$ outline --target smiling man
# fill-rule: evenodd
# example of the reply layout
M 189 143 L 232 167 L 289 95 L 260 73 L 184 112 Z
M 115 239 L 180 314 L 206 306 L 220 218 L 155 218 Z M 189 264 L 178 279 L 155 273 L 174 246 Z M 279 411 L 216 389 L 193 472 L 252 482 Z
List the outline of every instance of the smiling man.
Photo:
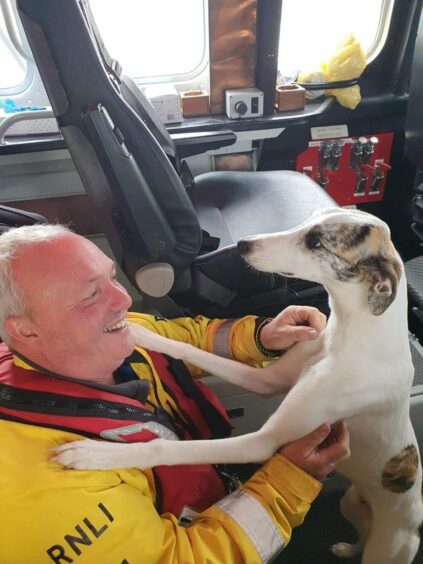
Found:
M 114 383 L 113 372 L 133 350 L 134 346 L 127 325 L 127 311 L 131 304 L 131 299 L 125 289 L 117 282 L 115 264 L 89 241 L 65 230 L 63 235 L 47 241 L 27 245 L 9 262 L 13 275 L 27 308 L 26 315 L 8 317 L 3 325 L 13 344 L 12 348 L 45 369 L 68 377 L 86 379 L 109 385 Z
M 212 351 L 222 347 L 237 360 L 256 364 L 299 340 L 313 338 L 325 327 L 324 317 L 314 308 L 288 308 L 271 322 L 250 316 L 237 320 L 210 320 L 205 318 L 165 320 L 144 314 L 127 313 L 132 301 L 116 278 L 115 264 L 90 242 L 60 226 L 35 226 L 13 229 L 0 237 L 0 333 L 6 344 L 0 345 L 0 431 L 2 439 L 0 474 L 0 495 L 2 500 L 0 560 L 2 564 L 79 562 L 144 563 L 267 562 L 288 543 L 292 528 L 300 524 L 320 489 L 319 480 L 348 454 L 348 433 L 342 425 L 331 431 L 327 424 L 303 439 L 282 447 L 249 481 L 231 493 L 225 488 L 221 476 L 213 466 L 158 467 L 146 470 L 74 471 L 63 468 L 51 460 L 53 447 L 84 437 L 134 442 L 170 435 L 177 440 L 226 436 L 231 428 L 225 412 L 214 395 L 196 383 L 200 371 L 160 354 L 147 352 L 133 343 L 127 319 L 160 333 Z

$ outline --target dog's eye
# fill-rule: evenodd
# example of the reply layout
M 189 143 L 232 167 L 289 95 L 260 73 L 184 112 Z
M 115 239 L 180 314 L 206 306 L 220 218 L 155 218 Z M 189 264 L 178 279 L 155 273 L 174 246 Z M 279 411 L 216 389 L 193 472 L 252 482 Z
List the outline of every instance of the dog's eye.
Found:
M 321 243 L 320 238 L 318 234 L 314 232 L 310 232 L 306 235 L 305 239 L 305 243 L 307 248 L 310 249 L 315 249 L 321 247 Z

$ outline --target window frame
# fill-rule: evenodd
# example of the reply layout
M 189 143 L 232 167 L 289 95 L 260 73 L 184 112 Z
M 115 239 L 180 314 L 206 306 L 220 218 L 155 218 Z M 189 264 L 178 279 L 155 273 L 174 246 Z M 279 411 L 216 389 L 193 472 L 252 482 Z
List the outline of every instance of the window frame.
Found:
M 197 85 L 201 82 L 203 84 L 208 84 L 209 80 L 207 74 L 209 66 L 209 25 L 208 0 L 201 0 L 203 8 L 202 26 L 204 39 L 203 44 L 203 50 L 200 61 L 195 68 L 188 72 L 176 74 L 155 75 L 143 76 L 136 76 L 130 75 L 136 84 L 141 87 L 154 84 L 169 83 L 175 84 L 175 86 L 182 84 L 188 88 Z M 114 53 L 110 52 L 111 57 L 114 58 Z M 105 47 L 108 49 L 107 42 Z
M 366 52 L 367 66 L 377 58 L 382 51 L 384 47 L 390 30 L 393 10 L 396 0 L 382 0 L 382 4 L 375 36 L 370 47 Z M 280 28 L 282 27 L 283 17 L 283 12 L 280 19 Z M 278 49 L 275 56 L 278 58 L 279 44 L 278 45 Z M 277 63 L 279 69 L 279 60 Z
M 367 64 L 368 64 L 375 60 L 382 51 L 387 39 L 391 23 L 395 0 L 384 0 L 382 7 L 377 31 L 373 42 L 366 54 L 367 58 Z
M 203 47 L 203 52 L 199 63 L 192 71 L 185 73 L 181 73 L 174 75 L 159 75 L 147 77 L 138 77 L 132 78 L 138 85 L 144 85 L 162 83 L 172 83 L 176 85 L 182 83 L 187 83 L 187 85 L 194 85 L 198 83 L 200 77 L 204 76 L 209 67 L 209 29 L 208 6 L 208 0 L 202 0 L 203 8 L 203 19 L 202 23 L 204 40 Z
M 6 31 L 9 32 L 7 21 L 8 17 L 11 21 L 10 25 L 14 25 L 16 34 L 14 38 L 8 33 L 8 38 L 12 47 L 17 55 L 26 61 L 26 73 L 24 79 L 18 84 L 14 86 L 5 88 L 0 88 L 0 97 L 6 97 L 15 96 L 21 94 L 28 89 L 34 80 L 35 72 L 35 66 L 32 55 L 20 22 L 17 11 L 16 0 L 0 0 L 0 18 L 2 16 L 6 27 Z M 13 39 L 20 42 L 22 53 L 17 48 Z

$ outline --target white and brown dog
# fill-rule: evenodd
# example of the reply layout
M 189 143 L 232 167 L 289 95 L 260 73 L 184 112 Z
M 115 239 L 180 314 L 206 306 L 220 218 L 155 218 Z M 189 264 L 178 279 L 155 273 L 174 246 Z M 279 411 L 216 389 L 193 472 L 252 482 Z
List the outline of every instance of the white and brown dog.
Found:
M 414 372 L 408 343 L 406 283 L 401 259 L 391 243 L 389 229 L 384 222 L 366 213 L 336 208 L 317 213 L 303 224 L 286 232 L 254 237 L 239 242 L 239 249 L 246 261 L 260 271 L 277 273 L 322 283 L 329 293 L 331 314 L 326 328 L 317 340 L 297 343 L 276 361 L 262 369 L 248 367 L 227 359 L 220 358 L 185 344 L 168 340 L 140 327 L 133 328 L 136 342 L 148 349 L 162 352 L 199 366 L 207 372 L 266 395 L 286 390 L 288 382 L 294 385 L 278 409 L 258 431 L 239 437 L 207 441 L 169 441 L 161 439 L 141 444 L 117 444 L 86 440 L 59 446 L 57 460 L 68 467 L 79 468 L 152 467 L 158 465 L 259 462 L 270 458 L 280 446 L 306 435 L 325 422 L 346 421 L 351 435 L 351 458 L 338 466 L 338 470 L 352 482 L 341 503 L 341 510 L 358 531 L 359 539 L 356 545 L 340 543 L 331 548 L 338 556 L 350 556 L 363 550 L 363 564 L 411 564 L 419 545 L 418 528 L 423 519 L 421 492 L 422 473 L 416 438 L 409 417 L 409 398 Z

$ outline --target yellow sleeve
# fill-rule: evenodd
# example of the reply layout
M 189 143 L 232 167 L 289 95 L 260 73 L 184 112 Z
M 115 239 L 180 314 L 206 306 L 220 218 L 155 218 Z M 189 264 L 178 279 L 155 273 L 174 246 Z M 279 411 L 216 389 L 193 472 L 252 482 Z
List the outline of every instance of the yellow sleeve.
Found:
M 321 490 L 321 484 L 283 457 L 277 454 L 247 482 L 238 490 L 228 496 L 201 514 L 197 521 L 201 522 L 205 519 L 216 518 L 224 526 L 227 533 L 235 539 L 240 539 L 237 548 L 237 555 L 233 562 L 270 562 L 276 554 L 283 550 L 290 540 L 293 528 L 302 524 L 311 504 Z
M 2 511 L 5 521 L 2 525 L 2 564 L 14 564 L 21 562 L 52 563 L 77 562 L 81 564 L 100 562 L 139 564 L 204 564 L 212 562 L 230 564 L 257 564 L 270 561 L 289 541 L 292 527 L 300 524 L 319 488 L 314 482 L 280 457 L 271 461 L 240 490 L 228 496 L 201 514 L 186 528 L 179 526 L 176 518 L 170 514 L 158 515 L 149 493 L 119 479 L 119 473 L 94 472 L 57 470 L 62 476 L 62 486 L 48 487 L 48 482 L 41 488 L 27 487 L 26 491 L 14 492 L 13 503 L 2 505 Z M 75 474 L 68 484 L 66 476 L 69 472 Z
M 138 323 L 155 332 L 172 339 L 188 343 L 207 351 L 231 358 L 250 365 L 259 365 L 269 359 L 260 352 L 256 345 L 257 317 L 252 315 L 237 319 L 223 319 L 211 320 L 203 316 L 192 318 L 160 319 L 148 314 L 128 313 L 128 321 Z

